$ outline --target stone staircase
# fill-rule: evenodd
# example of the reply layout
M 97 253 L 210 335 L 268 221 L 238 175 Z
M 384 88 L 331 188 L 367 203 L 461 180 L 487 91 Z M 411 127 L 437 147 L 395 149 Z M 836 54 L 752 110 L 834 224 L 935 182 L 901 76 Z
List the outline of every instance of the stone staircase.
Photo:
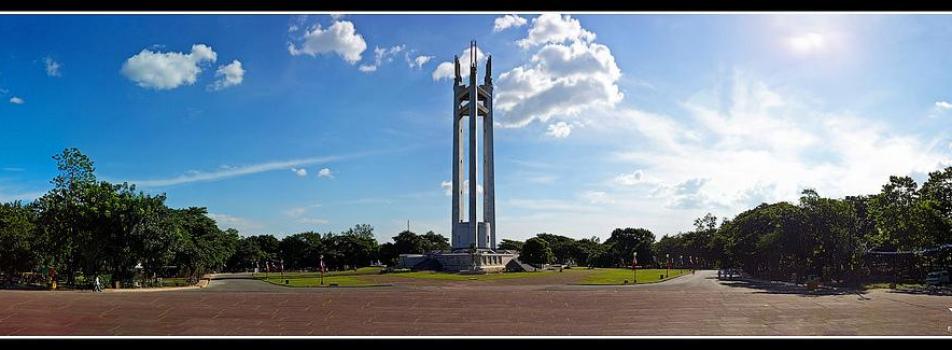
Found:
M 522 271 L 529 272 L 538 271 L 539 269 L 528 264 L 522 262 L 518 258 L 510 260 L 506 267 L 507 271 Z

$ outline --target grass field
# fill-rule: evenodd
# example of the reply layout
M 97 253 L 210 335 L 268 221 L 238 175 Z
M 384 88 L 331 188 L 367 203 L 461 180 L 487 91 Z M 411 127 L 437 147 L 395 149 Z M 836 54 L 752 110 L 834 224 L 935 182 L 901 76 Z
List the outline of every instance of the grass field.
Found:
M 872 289 L 890 289 L 890 283 L 867 283 L 862 286 L 862 288 L 867 290 Z M 926 286 L 925 284 L 917 283 L 897 283 L 896 286 L 897 289 L 922 288 Z
M 344 276 L 367 275 L 372 275 L 379 274 L 383 268 L 379 267 L 363 267 L 356 270 L 333 271 L 329 271 L 324 274 L 325 278 L 329 276 Z M 321 274 L 320 272 L 283 272 L 283 278 L 319 278 Z M 260 272 L 255 274 L 255 278 L 262 279 L 269 278 L 282 277 L 282 273 L 278 272 L 274 272 L 266 273 Z
M 329 287 L 333 284 L 344 287 L 356 287 L 377 286 L 381 284 L 368 281 L 356 275 L 342 276 L 331 276 L 325 275 L 324 284 L 321 286 L 321 277 L 286 278 L 273 277 L 266 279 L 262 278 L 261 280 L 278 285 L 292 287 Z
M 256 274 L 255 278 L 264 281 L 277 285 L 293 287 L 328 287 L 332 284 L 339 286 L 375 286 L 379 284 L 361 278 L 362 275 L 378 275 L 383 268 L 377 267 L 364 267 L 357 270 L 339 271 L 332 271 L 324 273 L 324 284 L 321 285 L 321 276 L 320 272 L 285 272 L 284 274 L 272 272 L 266 275 L 262 273 Z
M 633 276 L 632 269 L 612 268 L 598 268 L 591 271 L 591 274 L 582 280 L 579 284 L 607 285 L 624 284 L 625 280 L 632 284 Z M 665 278 L 659 278 L 666 273 L 667 269 L 637 269 L 637 284 L 660 282 L 686 274 L 692 273 L 690 269 L 670 269 L 670 275 Z
M 471 275 L 454 273 L 425 271 L 418 271 L 416 272 L 395 273 L 387 275 L 396 277 L 416 279 L 446 280 L 453 281 L 482 281 L 525 278 L 539 277 L 554 273 L 553 271 L 527 272 L 516 272 L 492 273 L 477 275 Z M 568 272 L 573 270 L 564 270 Z

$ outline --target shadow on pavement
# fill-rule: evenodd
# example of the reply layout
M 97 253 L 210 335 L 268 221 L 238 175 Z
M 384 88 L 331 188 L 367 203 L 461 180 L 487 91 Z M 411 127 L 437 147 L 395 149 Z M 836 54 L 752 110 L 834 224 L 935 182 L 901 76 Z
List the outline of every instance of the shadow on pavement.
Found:
M 941 288 L 933 287 L 931 288 L 906 288 L 891 290 L 889 290 L 889 293 L 910 294 L 923 295 L 946 296 L 952 296 L 952 288 Z
M 780 294 L 797 295 L 809 297 L 839 295 L 857 294 L 861 296 L 866 292 L 850 289 L 825 287 L 811 290 L 801 285 L 795 285 L 791 283 L 765 281 L 743 278 L 731 280 L 717 280 L 721 285 L 729 287 L 754 289 L 759 294 Z M 708 277 L 716 280 L 716 277 Z

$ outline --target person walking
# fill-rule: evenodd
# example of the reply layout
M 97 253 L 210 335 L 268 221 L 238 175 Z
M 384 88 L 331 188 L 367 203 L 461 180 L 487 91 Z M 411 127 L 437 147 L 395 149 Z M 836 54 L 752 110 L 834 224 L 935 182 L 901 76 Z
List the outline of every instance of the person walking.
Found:
M 102 287 L 100 279 L 98 275 L 95 278 L 94 286 L 94 290 L 97 292 L 102 292 Z

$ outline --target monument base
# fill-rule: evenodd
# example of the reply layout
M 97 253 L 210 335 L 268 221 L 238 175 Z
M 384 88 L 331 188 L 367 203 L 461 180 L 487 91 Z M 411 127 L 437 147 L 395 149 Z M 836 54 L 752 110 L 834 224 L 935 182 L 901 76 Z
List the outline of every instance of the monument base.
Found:
M 408 268 L 416 270 L 436 270 L 448 272 L 455 272 L 478 273 L 501 272 L 506 271 L 507 266 L 512 260 L 517 258 L 518 254 L 507 251 L 502 251 L 496 252 L 489 250 L 483 250 L 475 253 L 465 252 L 432 252 L 424 254 L 400 254 L 398 268 Z

